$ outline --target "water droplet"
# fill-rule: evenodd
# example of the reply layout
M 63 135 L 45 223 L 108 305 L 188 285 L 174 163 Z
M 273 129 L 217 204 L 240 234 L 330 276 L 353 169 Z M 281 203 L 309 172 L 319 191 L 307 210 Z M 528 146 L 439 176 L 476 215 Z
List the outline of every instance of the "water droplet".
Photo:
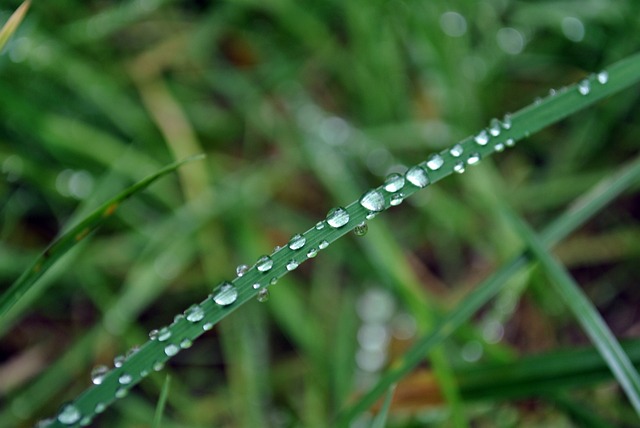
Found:
M 365 236 L 368 231 L 368 225 L 364 222 L 362 222 L 355 227 L 353 231 L 356 236 Z
M 479 134 L 474 137 L 475 142 L 479 145 L 481 146 L 485 146 L 488 142 L 489 140 L 489 136 L 486 130 L 482 130 Z
M 87 426 L 91 424 L 92 420 L 90 416 L 86 416 L 80 420 L 80 426 Z
M 117 389 L 115 395 L 116 398 L 123 398 L 127 396 L 128 392 L 127 388 L 121 387 Z
M 203 308 L 198 305 L 192 305 L 185 313 L 187 321 L 194 323 L 201 321 L 204 318 L 205 314 Z
M 504 151 L 505 146 L 504 143 L 496 143 L 494 147 L 494 149 L 496 152 L 500 152 Z
M 171 336 L 171 331 L 166 327 L 162 327 L 159 331 L 157 337 L 158 341 L 161 342 L 168 340 Z
M 180 343 L 180 348 L 183 349 L 187 349 L 191 347 L 193 343 L 191 339 L 185 338 Z
M 265 302 L 269 300 L 270 294 L 268 289 L 267 288 L 263 288 L 258 292 L 257 297 L 258 302 L 264 303 Z
M 392 206 L 396 206 L 400 205 L 403 201 L 404 199 L 404 195 L 402 194 L 403 193 L 393 194 L 390 200 L 390 205 Z
M 298 250 L 304 246 L 306 242 L 306 238 L 299 234 L 295 234 L 290 240 L 288 245 L 291 250 Z
M 138 352 L 140 349 L 141 348 L 137 345 L 133 345 L 127 352 L 126 355 L 126 359 L 128 359 Z
M 371 220 L 377 216 L 377 213 L 372 211 L 370 211 L 366 214 L 365 218 L 368 220 Z
M 363 194 L 359 201 L 360 205 L 366 209 L 370 211 L 377 212 L 384 210 L 385 202 L 383 194 L 379 190 L 373 189 Z
M 82 416 L 80 412 L 75 405 L 71 404 L 67 404 L 61 410 L 57 417 L 58 421 L 63 424 L 68 425 L 74 424 L 80 420 Z
M 173 344 L 168 344 L 164 349 L 165 354 L 170 357 L 175 356 L 180 350 L 180 349 L 177 345 Z
M 162 370 L 164 367 L 164 362 L 160 361 L 156 361 L 153 366 L 153 370 L 157 372 Z
M 578 90 L 581 95 L 585 96 L 589 94 L 590 92 L 590 84 L 589 80 L 585 79 L 578 84 Z
M 325 240 L 324 240 L 319 243 L 319 249 L 324 249 L 328 247 L 329 246 L 329 242 Z
M 383 186 L 386 191 L 391 193 L 396 192 L 403 188 L 405 183 L 405 178 L 401 174 L 395 173 L 390 173 L 386 178 Z
M 453 170 L 455 172 L 461 174 L 465 172 L 465 166 L 463 162 L 459 161 L 454 165 Z
M 202 329 L 203 327 L 203 331 L 208 331 L 212 329 L 214 324 L 212 322 L 208 322 L 204 324 L 203 323 Z
M 459 144 L 455 144 L 449 151 L 449 153 L 454 157 L 458 157 L 462 155 L 463 153 L 463 147 Z
M 270 270 L 273 266 L 273 260 L 267 255 L 263 255 L 265 256 L 260 257 L 256 263 L 256 266 L 259 272 L 266 272 Z
M 433 171 L 435 171 L 442 167 L 444 163 L 443 157 L 438 154 L 432 154 L 427 161 L 427 167 Z
M 500 135 L 501 129 L 501 125 L 497 118 L 492 118 L 490 122 L 489 133 L 493 136 L 495 137 Z
M 114 358 L 114 367 L 118 368 L 122 366 L 124 363 L 126 359 L 123 355 L 119 355 Z
M 505 141 L 505 145 L 508 147 L 512 147 L 515 146 L 515 140 L 512 138 L 510 138 Z
M 277 277 L 273 277 L 270 281 L 270 285 L 272 285 L 272 286 L 277 284 L 278 280 L 278 278 Z
M 48 419 L 43 419 L 37 422 L 34 428 L 46 428 L 51 426 L 55 421 L 53 418 L 46 418 Z
M 259 283 L 255 283 L 252 285 L 253 289 L 259 289 L 261 286 L 261 284 Z
M 132 377 L 131 375 L 127 373 L 123 373 L 118 379 L 119 383 L 123 385 L 126 385 L 132 382 Z
M 598 82 L 601 84 L 605 84 L 608 82 L 609 76 L 608 72 L 606 71 L 600 71 L 602 72 L 598 73 L 596 77 Z
M 349 222 L 350 217 L 348 212 L 344 208 L 340 207 L 332 208 L 327 215 L 326 220 L 329 225 L 334 228 L 339 228 L 345 225 Z
M 231 304 L 235 302 L 237 298 L 238 294 L 237 289 L 231 283 L 227 282 L 223 282 L 218 288 L 213 298 L 215 303 L 221 306 L 226 306 Z M 272 265 L 273 262 L 269 259 Z
M 149 333 L 149 339 L 152 340 L 156 340 L 158 337 L 158 333 L 159 333 L 157 329 L 152 329 Z
M 298 267 L 299 263 L 295 260 L 291 259 L 286 265 L 286 269 L 289 271 L 292 271 L 296 269 Z
M 322 230 L 325 226 L 325 225 L 324 221 L 321 221 L 317 222 L 315 226 L 316 230 Z
M 149 370 L 145 370 L 147 369 L 140 371 L 140 377 L 143 378 L 148 376 L 149 374 Z
M 413 185 L 419 188 L 423 188 L 427 186 L 430 181 L 426 171 L 420 166 L 416 165 L 409 169 L 405 175 L 406 179 Z
M 307 253 L 307 257 L 309 258 L 313 258 L 317 256 L 318 252 L 318 250 L 314 248 L 311 248 Z
M 273 250 L 274 253 L 277 252 L 283 248 L 282 246 L 278 245 L 276 245 Z
M 503 129 L 508 130 L 511 128 L 512 124 L 511 114 L 510 113 L 506 113 L 508 114 L 505 114 L 502 121 L 502 125 Z
M 174 325 L 178 323 L 183 319 L 184 319 L 184 315 L 182 314 L 176 314 L 174 317 L 173 321 L 171 325 Z
M 90 376 L 93 384 L 97 385 L 101 384 L 104 378 L 109 371 L 108 367 L 104 365 L 98 365 L 92 369 Z
M 247 271 L 249 268 L 250 267 L 245 264 L 239 264 L 236 269 L 236 273 L 238 277 L 242 277 Z
M 474 165 L 480 162 L 480 154 L 476 152 L 477 153 L 472 153 L 467 160 L 467 164 L 470 165 Z
M 97 403 L 94 411 L 97 414 L 99 414 L 105 411 L 103 410 L 106 410 L 106 405 L 103 403 Z

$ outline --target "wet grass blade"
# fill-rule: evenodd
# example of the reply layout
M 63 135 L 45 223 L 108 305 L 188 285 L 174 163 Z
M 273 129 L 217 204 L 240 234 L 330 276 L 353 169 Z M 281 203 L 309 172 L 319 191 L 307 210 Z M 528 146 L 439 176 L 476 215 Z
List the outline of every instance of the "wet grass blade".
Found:
M 0 297 L 0 321 L 4 318 L 5 314 L 27 293 L 33 284 L 53 265 L 72 248 L 94 231 L 115 213 L 120 204 L 133 195 L 143 190 L 158 179 L 182 166 L 183 164 L 204 158 L 202 155 L 197 155 L 169 165 L 127 189 L 98 208 L 92 213 L 53 242 L 15 282 Z
M 555 285 L 557 290 L 586 333 L 597 348 L 625 392 L 636 411 L 640 416 L 640 376 L 633 366 L 627 355 L 594 306 L 585 295 L 581 288 L 573 279 L 564 267 L 549 253 L 540 239 L 524 222 L 511 212 L 504 212 L 514 228 L 525 241 L 533 254 L 540 263 Z
M 167 375 L 164 382 L 158 402 L 155 412 L 153 424 L 153 428 L 161 428 L 162 417 L 164 413 L 167 399 L 170 387 L 171 379 L 170 375 Z
M 30 0 L 27 0 L 20 5 L 0 30 L 0 51 L 1 51 L 10 38 L 17 29 L 20 24 L 24 18 L 27 12 L 30 5 Z

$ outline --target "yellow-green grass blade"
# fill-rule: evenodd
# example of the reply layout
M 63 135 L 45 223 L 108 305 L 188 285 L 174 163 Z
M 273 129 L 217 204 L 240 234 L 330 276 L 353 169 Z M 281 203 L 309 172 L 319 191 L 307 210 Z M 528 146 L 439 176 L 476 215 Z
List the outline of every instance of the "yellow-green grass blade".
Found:
M 30 5 L 30 0 L 26 0 L 19 6 L 9 19 L 0 30 L 0 51 L 1 51 L 10 38 L 17 29 L 20 24 L 24 18 L 27 12 Z

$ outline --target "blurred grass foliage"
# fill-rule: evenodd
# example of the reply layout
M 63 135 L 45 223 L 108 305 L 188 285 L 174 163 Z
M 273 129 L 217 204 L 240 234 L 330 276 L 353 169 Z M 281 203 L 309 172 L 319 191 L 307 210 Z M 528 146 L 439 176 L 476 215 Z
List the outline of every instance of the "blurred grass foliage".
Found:
M 173 161 L 204 151 L 207 160 L 182 167 L 175 178 L 165 178 L 123 205 L 98 232 L 62 258 L 8 314 L 0 328 L 0 421 L 9 426 L 30 426 L 88 387 L 90 369 L 145 341 L 149 330 L 166 324 L 222 280 L 235 276 L 234 267 L 287 242 L 291 235 L 310 227 L 332 207 L 348 203 L 384 177 L 481 129 L 490 120 L 638 51 L 640 3 L 633 1 L 400 1 L 300 2 L 291 0 L 215 2 L 158 0 L 65 2 L 35 2 L 0 57 L 0 290 L 5 291 L 49 243 L 118 192 Z M 331 427 L 340 410 L 373 385 L 389 362 L 399 359 L 423 331 L 424 301 L 435 315 L 455 308 L 474 286 L 522 251 L 521 242 L 500 212 L 505 203 L 537 229 L 557 218 L 566 205 L 638 155 L 639 89 L 634 87 L 535 135 L 511 150 L 413 196 L 406 203 L 370 222 L 369 236 L 342 239 L 272 288 L 269 303 L 248 303 L 167 364 L 166 372 L 153 374 L 96 420 L 96 426 L 149 426 L 163 407 L 162 426 Z M 427 363 L 404 378 L 385 413 L 387 426 L 447 426 L 451 420 L 489 426 L 581 426 L 636 426 L 638 418 L 593 350 L 577 350 L 588 341 L 542 271 L 530 269 L 512 277 L 500 294 L 442 344 L 462 405 L 446 406 L 444 397 L 451 398 Z M 559 244 L 556 253 L 617 337 L 630 339 L 623 346 L 633 364 L 639 364 L 640 292 L 633 286 L 640 275 L 640 199 L 629 191 Z M 4 23 L 21 3 L 9 0 L 0 7 L 0 22 Z M 305 101 L 293 111 L 291 93 Z

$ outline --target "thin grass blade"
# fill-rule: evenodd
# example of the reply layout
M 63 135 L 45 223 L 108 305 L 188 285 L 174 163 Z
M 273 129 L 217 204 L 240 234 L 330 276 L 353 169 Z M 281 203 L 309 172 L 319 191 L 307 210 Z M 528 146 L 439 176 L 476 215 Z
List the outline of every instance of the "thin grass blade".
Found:
M 171 378 L 168 374 L 165 379 L 154 415 L 153 428 L 161 428 L 162 417 L 164 413 L 167 399 L 170 388 Z
M 30 0 L 26 0 L 19 6 L 9 19 L 0 30 L 0 50 L 2 50 L 5 45 L 16 30 L 24 18 L 27 12 L 31 2 Z
M 387 392 L 384 402 L 380 411 L 377 415 L 372 423 L 371 428 L 385 428 L 388 417 L 391 404 L 395 389 L 395 385 L 392 385 Z

